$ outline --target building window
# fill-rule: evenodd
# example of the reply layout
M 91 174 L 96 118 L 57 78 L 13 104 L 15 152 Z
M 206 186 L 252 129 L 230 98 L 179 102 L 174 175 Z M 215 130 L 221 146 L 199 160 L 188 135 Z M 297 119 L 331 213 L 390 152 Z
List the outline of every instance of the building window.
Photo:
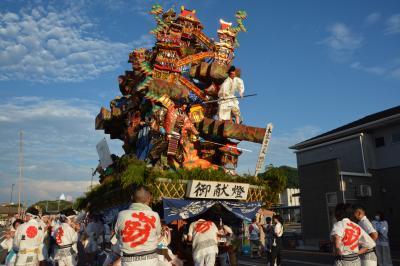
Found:
M 375 146 L 377 147 L 381 147 L 385 146 L 385 141 L 384 137 L 377 137 L 379 138 L 375 138 Z
M 392 134 L 392 142 L 393 144 L 398 143 L 400 143 L 400 132 L 395 132 L 397 133 Z

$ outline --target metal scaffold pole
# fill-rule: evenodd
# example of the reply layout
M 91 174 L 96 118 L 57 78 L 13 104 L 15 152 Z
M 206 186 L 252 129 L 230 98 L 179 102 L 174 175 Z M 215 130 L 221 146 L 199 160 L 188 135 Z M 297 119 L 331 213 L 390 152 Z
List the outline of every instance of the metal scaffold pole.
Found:
M 23 133 L 21 129 L 19 136 L 19 170 L 18 189 L 18 212 L 21 216 L 22 213 L 21 204 L 21 197 L 22 189 L 23 169 Z

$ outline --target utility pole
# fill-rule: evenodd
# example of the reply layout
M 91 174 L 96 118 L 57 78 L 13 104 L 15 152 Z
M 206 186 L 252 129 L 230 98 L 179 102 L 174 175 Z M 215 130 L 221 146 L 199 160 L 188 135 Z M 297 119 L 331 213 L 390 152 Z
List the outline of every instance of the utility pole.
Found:
M 18 212 L 21 216 L 22 213 L 21 206 L 21 197 L 22 187 L 23 169 L 23 145 L 22 140 L 23 134 L 22 130 L 20 130 L 19 139 L 19 170 L 18 189 Z

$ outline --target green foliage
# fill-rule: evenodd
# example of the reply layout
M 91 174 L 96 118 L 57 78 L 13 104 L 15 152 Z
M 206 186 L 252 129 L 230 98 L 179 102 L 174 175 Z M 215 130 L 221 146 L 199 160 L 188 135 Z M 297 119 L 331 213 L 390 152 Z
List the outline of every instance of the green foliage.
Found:
M 280 166 L 279 168 L 286 177 L 286 188 L 299 188 L 299 181 L 298 172 L 297 168 L 292 167 L 288 166 Z
M 266 166 L 266 171 L 258 176 L 266 181 L 268 185 L 266 188 L 267 190 L 267 202 L 278 203 L 278 195 L 286 188 L 299 188 L 298 174 L 297 169 L 289 166 L 285 166 L 275 167 L 272 165 Z
M 267 192 L 269 201 L 273 203 L 277 203 L 279 198 L 279 194 L 285 189 L 286 185 L 286 177 L 281 169 L 273 167 L 269 167 L 266 172 L 262 173 L 259 175 L 263 180 L 267 182 L 270 191 Z
M 163 9 L 161 5 L 159 4 L 154 4 L 151 9 L 150 13 L 154 15 L 159 15 L 163 13 Z
M 88 201 L 87 203 L 87 198 L 85 197 L 79 197 L 74 201 L 73 205 L 73 209 L 80 209 L 78 210 L 84 209 L 87 205 Z
M 133 184 L 137 184 L 141 185 L 145 183 L 145 178 L 146 166 L 144 162 L 140 162 L 142 163 L 129 164 L 125 171 L 123 172 L 122 173 L 120 179 L 121 179 L 121 183 L 123 188 L 126 188 Z
M 102 184 L 95 187 L 90 191 L 86 193 L 85 197 L 76 199 L 74 206 L 77 209 L 82 209 L 87 207 L 88 203 L 90 204 L 90 209 L 94 211 L 130 201 L 132 187 L 136 185 L 145 185 L 153 192 L 154 199 L 158 199 L 158 191 L 155 185 L 156 178 L 164 178 L 168 179 L 172 182 L 178 182 L 182 180 L 197 180 L 220 181 L 248 183 L 250 184 L 264 187 L 269 193 L 273 192 L 275 188 L 270 188 L 268 183 L 262 179 L 257 179 L 253 176 L 233 176 L 224 172 L 222 169 L 217 170 L 211 169 L 203 169 L 197 168 L 189 170 L 184 169 L 164 171 L 156 167 L 147 168 L 145 162 L 139 160 L 134 157 L 125 155 L 118 160 L 115 165 L 115 170 L 112 176 L 108 176 Z

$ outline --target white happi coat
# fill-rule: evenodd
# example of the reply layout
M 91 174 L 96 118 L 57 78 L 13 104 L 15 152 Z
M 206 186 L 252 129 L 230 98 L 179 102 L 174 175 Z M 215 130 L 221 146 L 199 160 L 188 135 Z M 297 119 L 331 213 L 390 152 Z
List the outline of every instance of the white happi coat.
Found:
M 377 264 L 377 259 L 376 255 L 374 251 L 371 251 L 364 254 L 360 255 L 361 263 L 362 266 L 376 266 Z M 376 233 L 376 231 L 372 224 L 366 216 L 364 216 L 358 223 L 359 226 L 369 235 L 372 233 Z
M 189 226 L 188 236 L 193 238 L 192 243 L 193 257 L 194 261 L 200 263 L 204 261 L 204 257 L 211 255 L 213 258 L 218 252 L 218 244 L 217 239 L 218 229 L 214 223 L 210 221 L 206 221 L 200 218 L 198 221 L 191 223 L 190 228 Z
M 55 240 L 57 245 L 56 245 L 54 253 L 54 257 L 55 261 L 57 261 L 59 266 L 72 266 L 77 264 L 77 248 L 78 234 L 68 223 L 63 223 L 59 226 L 58 226 L 54 233 Z
M 220 87 L 218 94 L 219 99 L 219 103 L 218 114 L 220 120 L 230 120 L 232 111 L 235 112 L 235 108 L 240 115 L 238 99 L 234 98 L 235 99 L 223 100 L 225 99 L 235 97 L 235 93 L 238 92 L 242 96 L 244 92 L 244 84 L 243 80 L 237 77 L 231 78 L 227 77 Z
M 45 239 L 47 234 L 46 229 L 47 229 L 47 225 L 40 219 L 39 218 L 35 221 L 37 221 L 39 225 L 39 230 L 41 230 L 43 234 L 43 243 L 41 252 L 42 252 L 43 259 L 46 260 L 49 258 L 48 253 L 48 248 L 45 243 Z
M 370 249 L 374 248 L 376 244 L 372 238 L 358 225 L 347 218 L 342 219 L 342 220 L 335 223 L 331 232 L 331 236 L 336 235 L 340 237 L 340 243 L 339 248 L 343 256 L 357 256 L 359 251 L 359 247 Z M 347 265 L 346 262 L 340 260 L 336 260 L 334 265 Z M 360 265 L 360 260 L 359 259 L 347 264 L 349 265 Z
M 44 235 L 43 236 L 43 231 L 39 229 L 40 225 L 35 219 L 30 219 L 29 221 L 22 224 L 17 228 L 13 242 L 13 248 L 17 253 L 15 265 L 20 266 L 25 266 L 38 265 L 39 261 L 43 260 L 42 251 Z
M 153 266 L 158 264 L 158 256 L 156 252 L 159 237 L 161 233 L 161 225 L 159 215 L 148 206 L 140 203 L 132 203 L 128 210 L 121 211 L 118 215 L 117 221 L 115 227 L 116 236 L 119 243 L 119 246 L 123 255 L 121 263 L 122 266 L 127 265 Z M 136 256 L 128 256 L 134 254 Z

